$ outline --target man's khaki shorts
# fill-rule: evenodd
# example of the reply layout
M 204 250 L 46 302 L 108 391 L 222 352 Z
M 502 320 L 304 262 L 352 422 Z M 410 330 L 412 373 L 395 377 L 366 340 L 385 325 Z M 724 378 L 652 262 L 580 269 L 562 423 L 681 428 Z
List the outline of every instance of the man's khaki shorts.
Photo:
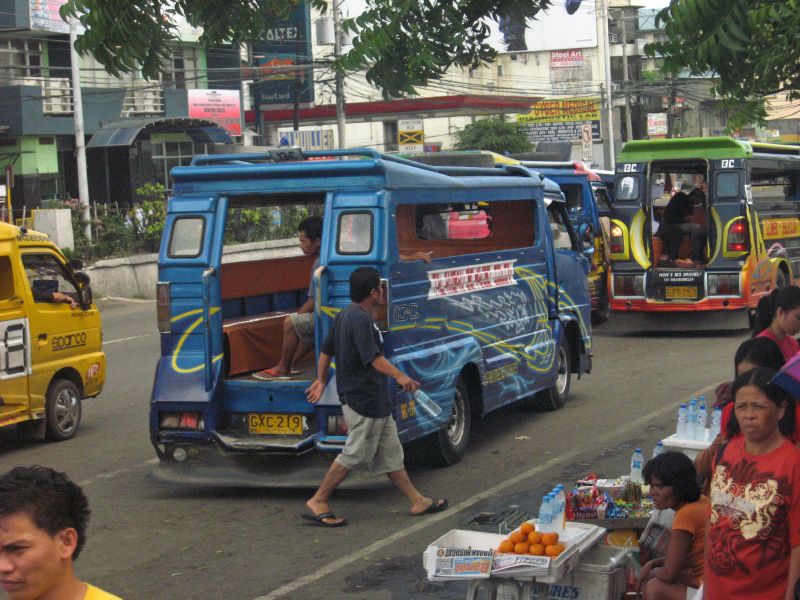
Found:
M 291 321 L 300 342 L 307 348 L 314 346 L 314 312 L 310 313 L 294 313 L 290 315 Z
M 364 417 L 345 405 L 342 409 L 348 428 L 348 438 L 344 448 L 335 460 L 342 466 L 350 470 L 359 469 L 365 469 L 377 474 L 390 473 L 404 469 L 404 454 L 399 439 L 395 422 L 393 417 L 375 418 Z

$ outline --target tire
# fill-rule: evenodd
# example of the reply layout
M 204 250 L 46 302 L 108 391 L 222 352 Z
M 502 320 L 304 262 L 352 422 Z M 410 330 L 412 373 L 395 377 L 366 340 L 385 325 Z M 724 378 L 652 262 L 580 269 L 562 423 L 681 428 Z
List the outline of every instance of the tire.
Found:
M 50 441 L 64 441 L 72 438 L 76 433 L 80 424 L 82 413 L 80 392 L 73 382 L 65 379 L 57 379 L 51 383 L 47 395 L 45 415 L 46 439 Z
M 606 322 L 610 316 L 610 304 L 605 286 L 603 291 L 598 299 L 598 308 L 591 312 L 592 322 L 594 324 L 600 324 Z
M 557 361 L 557 378 L 554 384 L 548 388 L 537 393 L 536 397 L 537 403 L 546 410 L 555 411 L 563 408 L 568 398 L 571 380 L 571 356 L 566 335 L 566 333 L 558 347 L 555 360 Z
M 458 462 L 466 452 L 469 443 L 472 415 L 471 410 L 472 404 L 469 391 L 469 387 L 463 374 L 457 380 L 451 417 L 447 424 L 439 431 L 430 436 L 427 451 L 428 461 L 439 466 L 449 466 Z

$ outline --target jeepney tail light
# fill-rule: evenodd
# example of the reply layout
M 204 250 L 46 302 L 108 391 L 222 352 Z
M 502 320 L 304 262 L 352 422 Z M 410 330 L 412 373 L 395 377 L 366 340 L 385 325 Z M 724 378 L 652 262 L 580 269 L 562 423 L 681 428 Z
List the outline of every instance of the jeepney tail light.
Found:
M 622 228 L 618 225 L 614 225 L 610 231 L 610 249 L 611 253 L 618 254 L 624 252 L 624 236 Z
M 165 429 L 196 430 L 204 430 L 204 420 L 202 412 L 191 411 L 193 412 L 165 412 L 159 413 L 159 429 Z
M 644 275 L 613 275 L 613 292 L 615 296 L 644 296 Z
M 158 282 L 156 292 L 157 325 L 159 333 L 171 333 L 170 307 L 170 284 L 166 282 Z
M 708 276 L 708 295 L 737 296 L 740 294 L 739 283 L 739 274 L 718 274 L 710 273 Z
M 743 218 L 738 218 L 733 222 L 729 228 L 726 243 L 727 252 L 745 252 L 750 250 L 750 240 L 746 220 Z
M 329 415 L 327 418 L 327 426 L 326 431 L 328 435 L 335 435 L 342 436 L 347 435 L 348 427 L 343 415 Z

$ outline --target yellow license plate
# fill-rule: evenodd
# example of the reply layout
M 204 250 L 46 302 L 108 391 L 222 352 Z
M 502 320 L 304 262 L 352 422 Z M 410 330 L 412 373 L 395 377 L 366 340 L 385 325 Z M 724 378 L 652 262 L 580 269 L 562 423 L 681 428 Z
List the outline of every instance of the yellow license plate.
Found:
M 685 298 L 686 299 L 697 298 L 697 287 L 693 286 L 668 286 L 666 289 L 666 298 L 669 299 Z
M 303 432 L 303 415 L 287 414 L 252 413 L 248 415 L 249 434 L 270 434 L 301 435 Z

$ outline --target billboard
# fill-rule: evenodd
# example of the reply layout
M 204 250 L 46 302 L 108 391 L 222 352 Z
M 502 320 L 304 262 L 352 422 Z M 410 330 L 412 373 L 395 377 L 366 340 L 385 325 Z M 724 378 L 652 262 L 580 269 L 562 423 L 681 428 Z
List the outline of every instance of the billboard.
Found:
M 65 4 L 67 0 L 29 0 L 30 28 L 33 30 L 45 31 L 57 33 L 69 33 L 69 26 L 67 22 L 61 19 L 59 9 Z
M 219 123 L 231 136 L 238 136 L 242 135 L 241 122 L 241 107 L 240 92 L 236 90 L 223 90 L 193 89 L 188 91 L 188 117 L 209 120 Z
M 265 33 L 264 39 L 252 44 L 253 62 L 251 67 L 243 70 L 243 77 L 256 80 L 252 87 L 255 106 L 260 108 L 284 109 L 292 107 L 297 99 L 300 104 L 308 105 L 314 102 L 314 84 L 313 80 L 310 8 L 308 2 L 294 0 L 295 5 L 287 19 L 273 23 Z
M 592 141 L 601 141 L 600 117 L 601 109 L 601 101 L 599 97 L 588 97 L 586 98 L 570 98 L 543 100 L 532 105 L 530 113 L 516 115 L 517 123 L 532 142 L 576 142 L 583 140 L 582 129 L 585 124 L 591 125 Z
M 489 44 L 499 52 L 538 51 L 562 50 L 598 47 L 598 17 L 600 9 L 600 0 L 561 0 L 553 3 L 547 11 L 540 11 L 535 20 L 526 20 L 514 14 L 507 14 L 498 21 L 486 20 L 486 25 L 490 28 Z M 345 15 L 352 17 L 360 15 L 366 8 L 366 0 L 340 0 L 340 5 Z

